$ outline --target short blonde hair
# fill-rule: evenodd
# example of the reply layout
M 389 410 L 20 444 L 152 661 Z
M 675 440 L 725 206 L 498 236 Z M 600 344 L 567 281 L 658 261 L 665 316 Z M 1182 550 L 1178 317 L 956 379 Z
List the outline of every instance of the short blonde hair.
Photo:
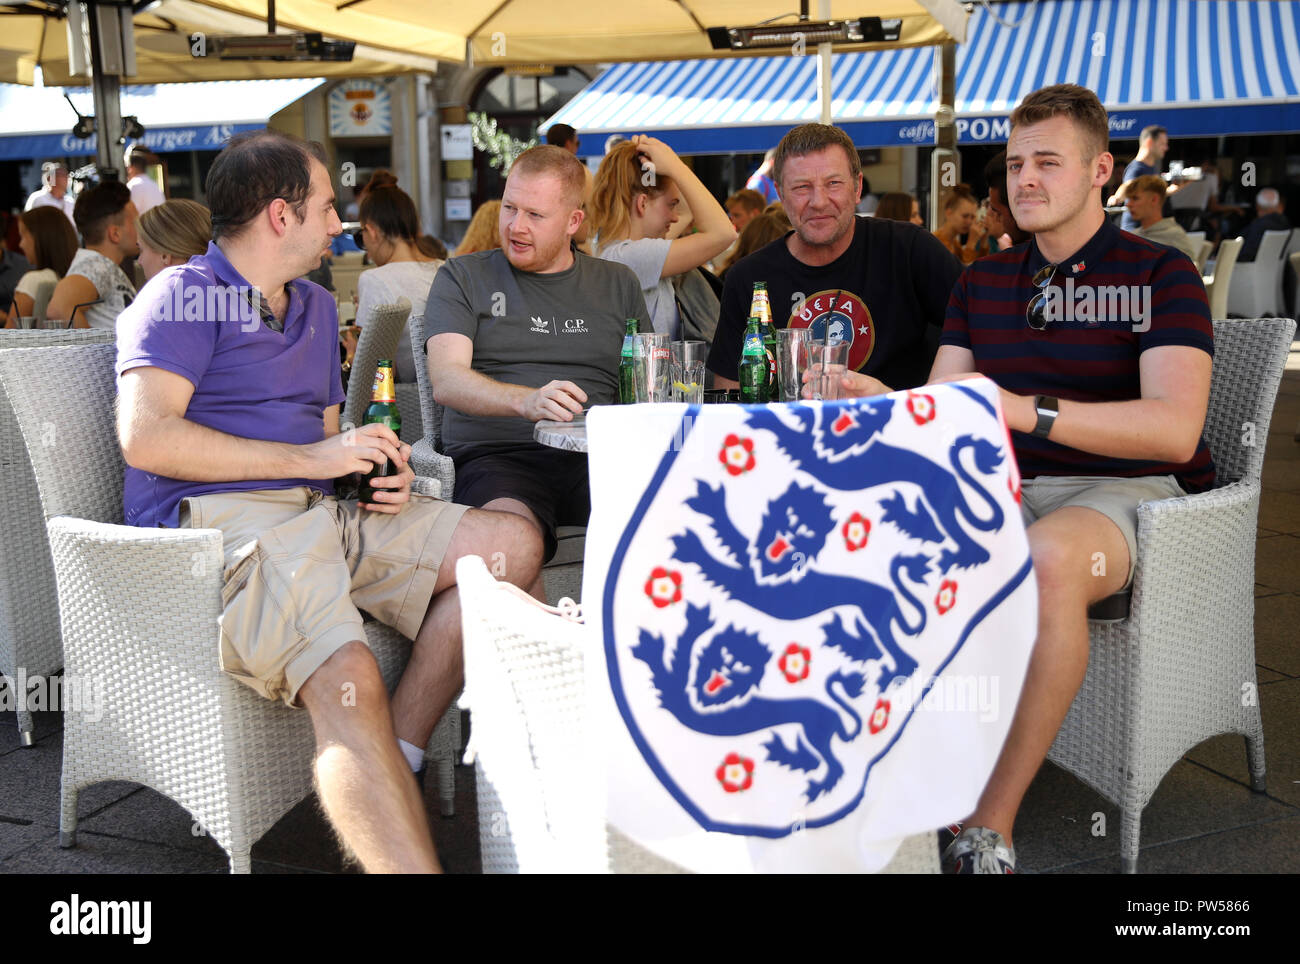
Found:
M 186 199 L 172 199 L 148 209 L 137 221 L 137 231 L 139 238 L 158 253 L 169 255 L 183 262 L 196 255 L 205 253 L 212 238 L 212 224 L 209 210 L 197 202 Z
M 546 174 L 560 178 L 566 190 L 566 195 L 575 209 L 581 207 L 586 187 L 586 177 L 583 164 L 572 154 L 564 148 L 552 145 L 539 145 L 525 151 L 516 158 L 509 171 L 510 176 L 517 172 L 526 175 Z
M 1167 185 L 1163 178 L 1153 174 L 1139 176 L 1129 181 L 1125 188 L 1125 196 L 1128 197 L 1139 191 L 1156 194 L 1162 200 L 1167 194 Z

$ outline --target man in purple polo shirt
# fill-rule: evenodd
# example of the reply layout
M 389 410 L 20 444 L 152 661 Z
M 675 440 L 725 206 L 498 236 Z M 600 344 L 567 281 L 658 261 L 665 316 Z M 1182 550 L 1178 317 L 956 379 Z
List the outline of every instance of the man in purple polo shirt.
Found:
M 218 528 L 223 534 L 226 567 L 219 651 L 223 669 L 267 697 L 307 707 L 317 737 L 316 773 L 322 804 L 344 842 L 368 871 L 432 871 L 438 868 L 421 797 L 409 774 L 421 766 L 422 748 L 461 683 L 460 621 L 453 563 L 465 553 L 505 559 L 508 578 L 527 587 L 537 575 L 542 545 L 534 529 L 515 515 L 474 510 L 410 493 L 409 449 L 386 427 L 375 424 L 340 433 L 341 380 L 336 308 L 328 292 L 302 278 L 341 229 L 321 148 L 267 130 L 234 138 L 212 166 L 207 185 L 215 239 L 205 254 L 157 275 L 118 321 L 119 436 L 126 461 L 125 515 L 131 525 Z M 414 640 L 411 659 L 391 702 L 366 639 L 359 610 L 365 610 Z M 404 471 L 373 483 L 384 490 L 366 505 L 337 501 L 330 481 L 388 458 Z
M 1011 113 L 1006 185 L 1014 218 L 1033 240 L 976 261 L 957 279 L 930 382 L 952 381 L 980 373 L 996 381 L 1023 479 L 1020 496 L 1038 587 L 1038 635 L 1007 741 L 973 815 L 949 831 L 942 869 L 952 873 L 1009 873 L 1015 869 L 1012 827 L 1024 794 L 1044 759 L 1085 676 L 1089 655 L 1087 608 L 1129 584 L 1136 556 L 1137 504 L 1209 488 L 1215 471 L 1202 435 L 1209 394 L 1214 333 L 1204 287 L 1192 263 L 1181 253 L 1122 231 L 1106 220 L 1100 194 L 1112 171 L 1106 112 L 1093 91 L 1069 83 L 1034 91 Z M 844 381 L 854 394 L 875 394 L 888 387 L 855 373 Z

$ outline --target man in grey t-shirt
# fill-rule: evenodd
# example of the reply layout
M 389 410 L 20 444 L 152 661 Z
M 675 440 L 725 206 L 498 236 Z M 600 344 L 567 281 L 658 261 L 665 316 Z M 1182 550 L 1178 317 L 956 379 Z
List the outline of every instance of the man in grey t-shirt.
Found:
M 534 423 L 543 419 L 569 421 L 591 405 L 617 402 L 617 371 L 627 318 L 647 319 L 640 283 L 628 268 L 574 251 L 571 241 L 583 221 L 582 200 L 585 179 L 582 166 L 568 151 L 549 145 L 526 150 L 512 166 L 503 195 L 499 226 L 502 249 L 451 258 L 435 277 L 425 314 L 427 362 L 436 400 L 446 407 L 442 427 L 443 446 L 456 463 L 456 503 L 521 514 L 537 525 L 545 538 L 547 559 L 554 554 L 557 524 L 585 524 L 590 507 L 586 455 L 547 448 L 532 440 Z M 531 591 L 541 599 L 540 576 Z

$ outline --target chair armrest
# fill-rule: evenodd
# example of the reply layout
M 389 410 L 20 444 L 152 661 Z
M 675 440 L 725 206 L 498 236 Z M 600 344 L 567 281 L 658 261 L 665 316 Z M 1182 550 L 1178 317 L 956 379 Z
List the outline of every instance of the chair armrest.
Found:
M 152 529 L 94 522 L 64 516 L 46 522 L 54 565 L 67 672 L 110 680 L 113 686 L 131 686 L 134 678 L 158 674 L 160 663 L 185 673 L 207 675 L 218 672 L 218 647 L 223 569 L 222 533 L 212 529 Z
M 436 478 L 431 478 L 418 474 L 411 482 L 411 493 L 434 498 L 443 498 L 443 487 L 441 481 Z
M 1133 588 L 1133 612 L 1147 627 L 1139 630 L 1145 638 L 1159 637 L 1174 642 L 1181 631 L 1214 632 L 1247 610 L 1253 613 L 1255 547 L 1260 488 L 1258 481 L 1240 481 L 1202 493 L 1144 503 L 1138 506 L 1138 556 Z
M 416 442 L 412 449 L 409 460 L 411 467 L 417 476 L 433 479 L 441 483 L 441 498 L 451 501 L 455 486 L 455 466 L 451 458 L 434 450 L 431 440 L 427 436 Z

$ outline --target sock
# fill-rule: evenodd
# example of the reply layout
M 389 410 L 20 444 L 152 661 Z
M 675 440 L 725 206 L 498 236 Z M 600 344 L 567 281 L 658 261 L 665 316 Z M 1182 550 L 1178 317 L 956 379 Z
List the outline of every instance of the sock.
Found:
M 424 765 L 424 749 L 415 746 L 408 742 L 399 738 L 399 747 L 408 764 L 413 772 L 418 772 L 420 768 Z

